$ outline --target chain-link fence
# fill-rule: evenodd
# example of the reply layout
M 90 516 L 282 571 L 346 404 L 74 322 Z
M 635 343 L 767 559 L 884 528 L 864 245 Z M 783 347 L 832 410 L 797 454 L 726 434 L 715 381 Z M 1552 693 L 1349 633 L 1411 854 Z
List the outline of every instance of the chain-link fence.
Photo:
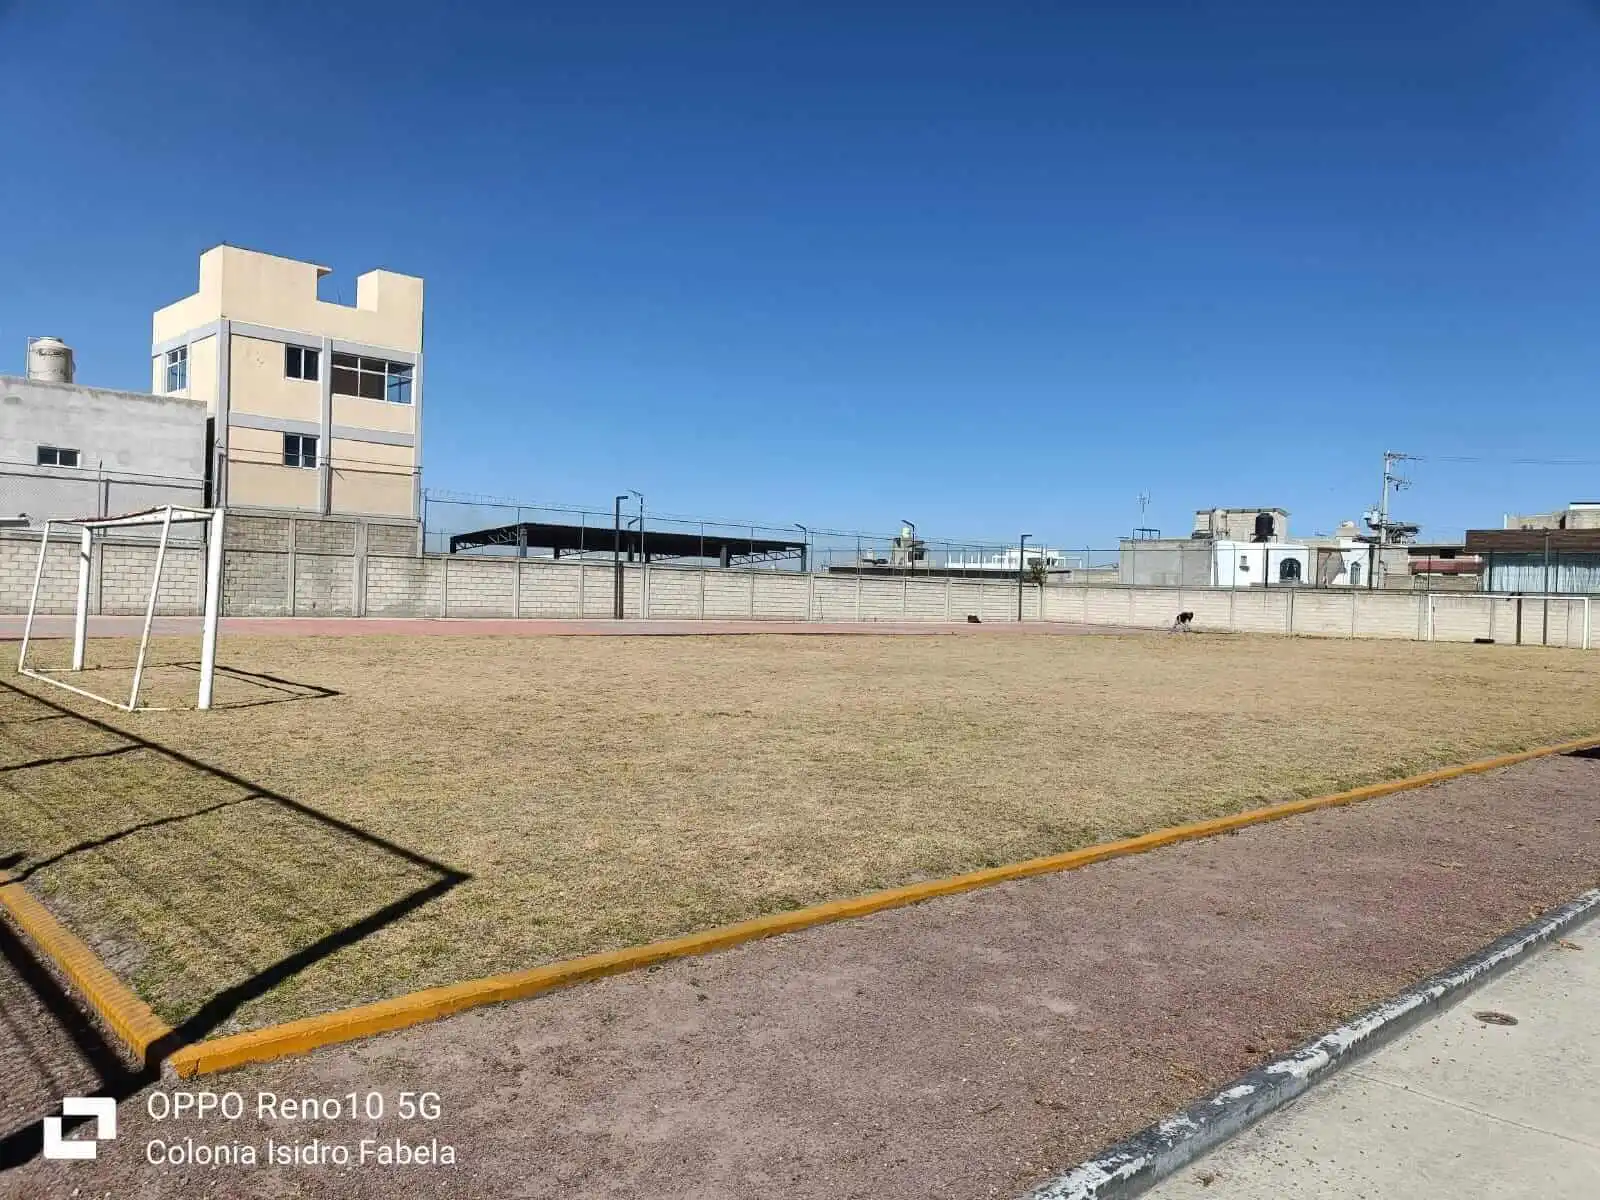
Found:
M 595 506 L 519 502 L 425 488 L 423 498 L 424 544 L 426 552 L 538 558 L 637 559 L 815 573 L 931 577 L 1017 577 L 1019 572 L 1051 578 L 1097 574 L 1115 582 L 1117 555 L 1065 549 L 1052 542 L 926 537 L 908 523 L 895 533 L 836 530 L 802 523 L 741 522 L 653 512 L 635 495 L 629 494 L 608 511 Z
M 529 503 L 426 489 L 423 497 L 424 542 L 427 552 L 535 558 L 672 561 L 839 575 L 941 578 L 1027 578 L 1047 584 L 1177 587 L 1473 591 L 1481 589 L 1480 560 L 1463 552 L 1396 545 L 1383 547 L 1349 538 L 1316 538 L 1269 544 L 1206 539 L 1126 539 L 1114 549 L 1079 548 L 1045 537 L 1022 542 L 924 535 L 908 522 L 895 533 L 844 531 L 802 523 L 739 522 L 651 512 L 636 494 L 629 494 L 611 509 L 556 503 Z
M 0 518 L 38 529 L 47 521 L 105 517 L 140 511 L 168 504 L 197 507 L 205 503 L 205 486 L 202 480 L 118 472 L 104 469 L 49 468 L 25 463 L 4 462 L 0 464 Z M 174 527 L 175 537 L 189 527 Z

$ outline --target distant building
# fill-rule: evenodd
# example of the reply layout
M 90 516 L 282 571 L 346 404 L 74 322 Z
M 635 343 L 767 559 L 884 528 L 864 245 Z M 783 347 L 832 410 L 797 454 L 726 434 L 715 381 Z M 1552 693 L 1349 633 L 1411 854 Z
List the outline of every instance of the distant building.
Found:
M 1244 541 L 1285 541 L 1289 534 L 1289 512 L 1278 508 L 1215 508 L 1196 511 L 1192 538 Z M 1270 520 L 1270 529 L 1265 539 L 1259 537 Z
M 1127 585 L 1208 587 L 1296 586 L 1312 582 L 1312 557 L 1307 545 L 1288 541 L 1289 513 L 1281 508 L 1232 508 L 1196 510 L 1193 530 L 1188 538 L 1136 537 L 1122 540 L 1119 553 L 1119 582 Z
M 195 400 L 83 386 L 73 382 L 0 376 L 0 518 L 26 515 L 35 527 L 47 520 L 112 515 L 168 503 L 200 506 L 207 501 L 204 490 L 206 406 Z
M 357 277 L 353 306 L 318 299 L 316 288 L 327 267 L 224 245 L 201 254 L 198 291 L 154 313 L 151 346 L 152 390 L 160 396 L 201 402 L 208 416 L 209 446 L 204 452 L 207 475 L 220 502 L 232 507 L 419 519 L 423 324 L 423 280 L 381 269 Z
M 1503 530 L 1467 530 L 1465 548 L 1484 562 L 1484 590 L 1508 593 L 1531 593 L 1584 594 L 1600 592 L 1600 502 L 1575 501 L 1562 510 L 1529 516 L 1505 516 Z

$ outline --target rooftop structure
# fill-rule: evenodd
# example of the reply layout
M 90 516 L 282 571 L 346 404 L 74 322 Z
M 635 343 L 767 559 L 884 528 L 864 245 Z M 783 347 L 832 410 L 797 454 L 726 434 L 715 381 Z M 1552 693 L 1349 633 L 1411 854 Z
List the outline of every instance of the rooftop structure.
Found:
M 423 280 L 381 269 L 357 277 L 353 306 L 319 299 L 318 284 L 329 268 L 223 244 L 200 256 L 198 291 L 154 313 L 151 350 L 152 391 L 204 402 L 208 416 L 207 472 L 219 500 L 228 506 L 419 519 L 423 332 Z

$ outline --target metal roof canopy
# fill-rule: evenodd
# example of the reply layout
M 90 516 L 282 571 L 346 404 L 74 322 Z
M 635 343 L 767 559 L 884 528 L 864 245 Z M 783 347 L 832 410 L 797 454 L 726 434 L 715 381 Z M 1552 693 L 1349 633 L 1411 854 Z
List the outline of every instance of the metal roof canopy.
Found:
M 1513 529 L 1509 530 L 1466 530 L 1464 549 L 1469 553 L 1542 553 L 1547 549 L 1552 552 L 1572 552 L 1593 553 L 1600 552 L 1600 529 Z
M 615 547 L 631 559 L 643 554 L 646 560 L 680 558 L 718 559 L 725 565 L 804 558 L 806 542 L 743 536 L 724 532 L 690 533 L 646 528 L 642 547 L 638 530 L 625 528 L 619 534 L 611 527 L 523 522 L 452 535 L 449 548 L 452 555 L 464 549 L 487 547 L 514 547 L 518 549 L 550 549 L 557 558 L 562 552 L 611 553 Z

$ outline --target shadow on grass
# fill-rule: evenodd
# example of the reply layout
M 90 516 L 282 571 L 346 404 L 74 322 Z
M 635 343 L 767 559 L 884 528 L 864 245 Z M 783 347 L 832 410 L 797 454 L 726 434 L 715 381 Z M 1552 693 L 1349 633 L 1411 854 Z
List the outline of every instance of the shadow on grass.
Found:
M 80 1068 L 93 1075 L 95 1083 L 82 1091 L 115 1098 L 120 1103 L 159 1079 L 159 1068 L 148 1066 L 136 1069 L 128 1064 L 23 940 L 4 920 L 0 920 L 0 970 L 10 970 L 52 1015 L 59 1030 L 66 1035 L 76 1053 Z M 0 1172 L 18 1167 L 37 1157 L 43 1149 L 43 1119 L 9 1131 L 0 1131 Z M 75 1128 L 88 1118 L 65 1118 L 63 1128 Z M 14 1079 L 8 1080 L 9 1087 L 20 1087 L 21 1081 Z M 40 1080 L 50 1089 L 55 1079 Z
M 471 877 L 466 873 L 226 771 L 0 680 L 0 698 L 22 707 L 19 713 L 0 716 L 0 728 L 42 720 L 40 713 L 70 721 L 81 730 L 118 739 L 118 747 L 36 759 L 2 768 L 0 776 L 21 804 L 29 801 L 15 785 L 30 772 L 91 760 L 117 760 L 139 751 L 204 783 L 238 790 L 241 794 L 196 808 L 134 822 L 75 842 L 37 860 L 10 847 L 0 847 L 0 869 L 11 869 L 16 881 L 160 828 L 184 830 L 199 818 L 248 802 L 274 805 L 293 826 L 329 840 L 329 853 L 320 871 L 331 874 L 347 893 L 362 885 L 352 866 L 363 852 L 399 862 L 407 872 L 420 872 L 426 881 L 366 914 L 354 918 L 211 994 L 151 1048 L 146 1064 L 134 1068 L 124 1063 L 95 1023 L 23 941 L 0 919 L 0 950 L 11 969 L 54 1017 L 98 1082 L 82 1092 L 127 1099 L 158 1078 L 160 1062 L 179 1048 L 204 1039 L 246 1005 L 337 952 L 359 942 L 439 898 Z M 18 1166 L 36 1157 L 42 1145 L 42 1116 L 30 1125 L 0 1134 L 0 1171 Z M 110 789 L 109 797 L 73 795 L 69 803 L 83 813 L 97 815 L 129 797 Z M 218 910 L 234 916 L 260 895 L 233 893 L 210 898 Z M 252 874 L 253 863 L 230 860 L 223 851 L 202 846 L 202 853 Z M 306 687 L 263 675 L 257 681 L 286 689 Z M 319 698 L 338 694 L 327 688 L 285 698 Z M 170 894 L 163 894 L 174 915 L 180 911 Z M 68 1118 L 63 1124 L 70 1129 L 88 1118 Z M 192 924 L 198 942 L 206 940 L 205 930 Z M 140 886 L 133 876 L 118 868 L 133 887 Z M 148 800 L 137 787 L 131 793 Z M 59 810 L 51 820 L 61 825 Z
M 311 700 L 337 697 L 341 695 L 339 691 L 319 685 L 298 682 L 267 674 L 216 664 L 214 673 L 278 693 L 274 696 L 250 700 L 231 701 L 217 703 L 213 706 L 220 709 L 242 708 L 300 700 Z M 193 660 L 167 664 L 198 674 L 201 665 Z

